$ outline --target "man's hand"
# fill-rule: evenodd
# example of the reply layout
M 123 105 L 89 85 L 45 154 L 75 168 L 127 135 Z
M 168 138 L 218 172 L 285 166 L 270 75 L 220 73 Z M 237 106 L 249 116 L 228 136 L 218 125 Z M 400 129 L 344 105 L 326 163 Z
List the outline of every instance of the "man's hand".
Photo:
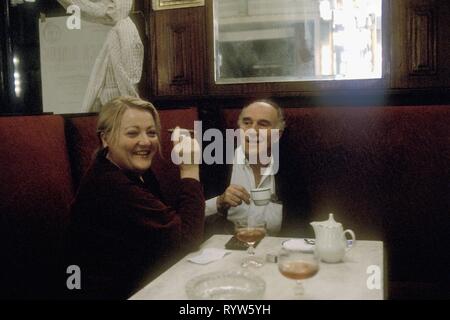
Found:
M 250 195 L 247 190 L 243 187 L 239 185 L 230 185 L 225 191 L 224 193 L 217 198 L 217 204 L 218 212 L 222 214 L 226 214 L 226 213 L 230 207 L 235 207 L 241 205 L 243 201 L 248 204 L 250 204 Z

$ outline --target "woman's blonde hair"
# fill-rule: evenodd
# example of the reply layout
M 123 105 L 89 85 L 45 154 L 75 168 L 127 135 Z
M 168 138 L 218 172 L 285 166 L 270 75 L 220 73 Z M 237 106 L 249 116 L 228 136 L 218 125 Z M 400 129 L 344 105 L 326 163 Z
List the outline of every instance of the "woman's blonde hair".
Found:
M 138 98 L 129 96 L 120 96 L 105 104 L 100 110 L 97 123 L 97 133 L 100 139 L 102 134 L 105 138 L 107 136 L 112 144 L 116 142 L 119 136 L 121 123 L 125 111 L 130 108 L 147 111 L 152 115 L 155 124 L 158 141 L 158 150 L 161 154 L 161 148 L 160 144 L 161 138 L 160 136 L 161 132 L 161 128 L 159 115 L 153 104 Z

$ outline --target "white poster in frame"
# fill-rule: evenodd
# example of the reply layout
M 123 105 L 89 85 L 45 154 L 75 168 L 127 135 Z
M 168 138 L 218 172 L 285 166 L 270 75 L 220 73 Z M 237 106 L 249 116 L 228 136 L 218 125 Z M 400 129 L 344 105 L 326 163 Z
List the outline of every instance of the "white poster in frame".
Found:
M 111 27 L 97 23 L 82 21 L 81 29 L 68 29 L 66 25 L 67 20 L 67 16 L 60 17 L 48 17 L 39 21 L 40 51 L 41 75 L 42 87 L 43 111 L 57 114 L 80 113 L 91 72 L 98 54 L 102 48 Z
M 205 0 L 152 0 L 152 6 L 153 10 L 162 10 L 171 9 L 184 8 L 191 7 L 204 6 L 205 2 Z

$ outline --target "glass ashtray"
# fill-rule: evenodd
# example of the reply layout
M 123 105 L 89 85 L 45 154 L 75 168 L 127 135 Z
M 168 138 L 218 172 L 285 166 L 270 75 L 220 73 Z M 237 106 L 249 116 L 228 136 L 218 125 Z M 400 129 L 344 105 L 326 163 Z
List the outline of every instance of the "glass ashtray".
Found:
M 261 299 L 265 291 L 265 281 L 259 277 L 244 271 L 230 271 L 226 272 L 216 272 L 200 275 L 188 281 L 186 285 L 186 292 L 189 299 L 198 300 L 252 300 Z

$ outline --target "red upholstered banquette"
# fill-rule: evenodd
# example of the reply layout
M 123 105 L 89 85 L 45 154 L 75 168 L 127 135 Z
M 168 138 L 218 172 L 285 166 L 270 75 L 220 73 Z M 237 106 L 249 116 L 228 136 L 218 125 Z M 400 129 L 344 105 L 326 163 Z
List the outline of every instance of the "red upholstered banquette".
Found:
M 99 144 L 96 134 L 96 115 L 83 115 L 71 117 L 58 115 L 40 115 L 38 116 L 22 116 L 0 117 L 0 255 L 0 298 L 10 299 L 19 298 L 58 298 L 65 287 L 66 269 L 61 264 L 63 238 L 69 219 L 69 207 L 82 176 L 88 167 L 93 155 Z M 197 108 L 185 108 L 181 109 L 161 110 L 163 159 L 157 156 L 152 167 L 158 177 L 167 201 L 173 205 L 176 199 L 179 175 L 177 167 L 170 162 L 171 141 L 167 129 L 177 126 L 193 129 L 197 115 Z
M 314 108 L 286 109 L 287 127 L 281 140 L 280 159 L 291 166 L 291 180 L 304 185 L 306 192 L 299 196 L 310 204 L 309 220 L 324 220 L 331 211 L 345 227 L 353 229 L 359 239 L 383 240 L 385 244 L 388 298 L 450 297 L 450 106 L 406 107 Z M 58 297 L 58 289 L 65 285 L 65 269 L 60 264 L 63 237 L 69 217 L 69 206 L 82 175 L 87 168 L 98 143 L 95 131 L 96 116 L 61 117 L 57 115 L 0 117 L 0 243 L 1 247 L 0 298 L 39 298 Z M 171 143 L 166 129 L 178 125 L 192 129 L 198 116 L 196 108 L 160 111 L 163 128 L 162 142 L 165 160 L 155 159 L 153 167 L 162 185 L 163 192 L 171 203 L 175 202 L 178 174 L 177 169 L 170 161 Z M 239 109 L 223 109 L 225 128 L 235 128 Z M 214 186 L 204 185 L 205 191 Z
M 309 203 L 309 221 L 325 220 L 330 212 L 347 228 L 353 229 L 359 239 L 384 240 L 389 294 L 390 298 L 450 297 L 450 106 L 405 106 L 401 107 L 347 107 L 325 108 L 285 108 L 285 114 L 287 127 L 281 141 L 280 152 L 281 161 L 294 168 L 293 182 L 306 185 L 306 193 L 298 196 Z M 224 111 L 225 127 L 236 127 L 239 109 L 229 109 Z

